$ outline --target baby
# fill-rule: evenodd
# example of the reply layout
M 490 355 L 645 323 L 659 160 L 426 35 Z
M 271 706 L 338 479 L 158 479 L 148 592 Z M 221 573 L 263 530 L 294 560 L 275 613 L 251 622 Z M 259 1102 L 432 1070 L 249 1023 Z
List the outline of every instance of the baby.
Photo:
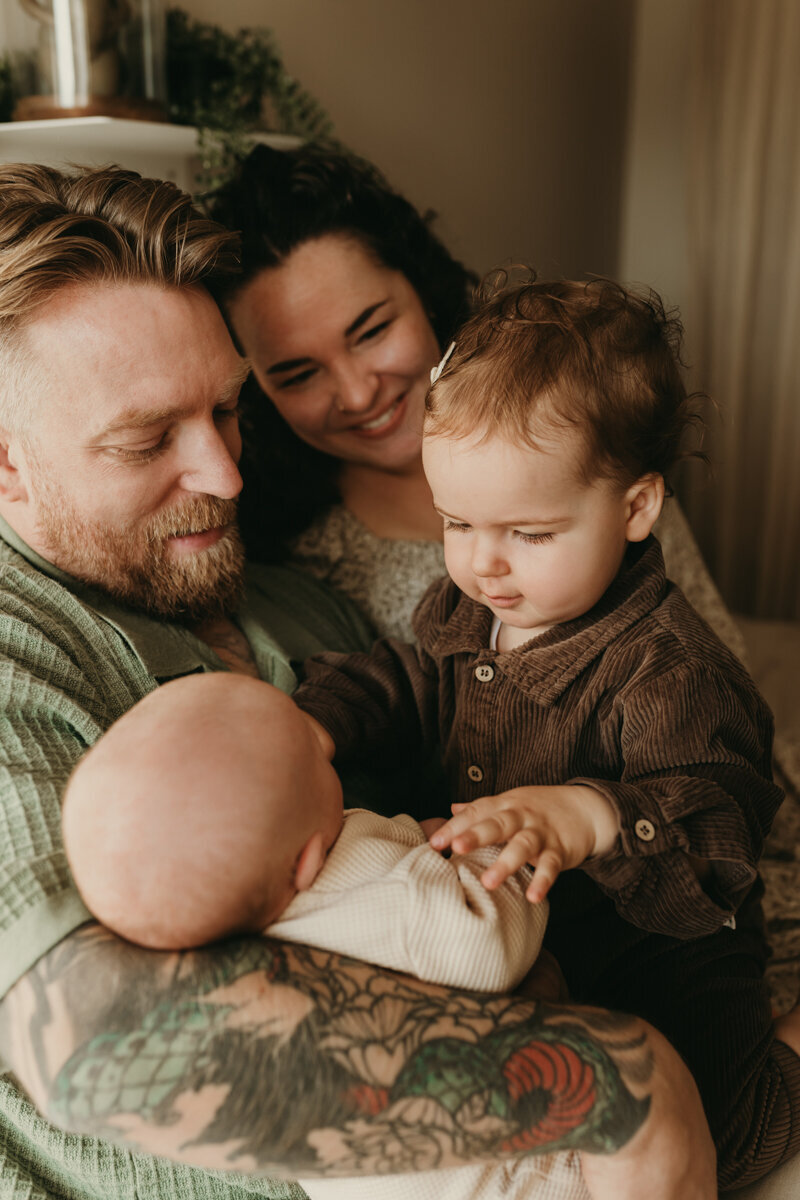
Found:
M 756 877 L 756 860 L 782 795 L 770 778 L 771 715 L 746 672 L 665 577 L 660 547 L 651 534 L 692 413 L 677 361 L 678 323 L 668 320 L 659 301 L 602 280 L 589 283 L 530 283 L 502 290 L 475 312 L 440 365 L 428 397 L 423 440 L 423 464 L 443 526 L 448 578 L 432 586 L 415 612 L 416 647 L 384 639 L 367 655 L 325 655 L 309 662 L 295 699 L 328 735 L 327 752 L 340 764 L 367 752 L 387 762 L 441 744 L 455 816 L 431 837 L 433 847 L 465 852 L 497 842 L 505 846 L 483 881 L 494 888 L 526 862 L 536 867 L 527 895 L 541 901 L 561 871 L 581 866 L 627 921 L 649 931 L 686 939 L 713 933 L 729 922 Z
M 539 954 L 546 918 L 546 905 L 527 912 L 522 876 L 490 901 L 478 880 L 497 852 L 485 851 L 447 861 L 431 849 L 420 826 L 407 815 L 389 819 L 361 810 L 343 811 L 342 787 L 309 722 L 289 697 L 271 685 L 245 676 L 225 672 L 183 677 L 156 689 L 116 722 L 81 760 L 68 783 L 62 807 L 65 848 L 79 891 L 94 917 L 126 939 L 153 949 L 188 949 L 237 933 L 262 932 L 348 954 L 450 986 L 501 991 L 514 989 Z M 436 897 L 436 921 L 430 921 L 430 896 Z M 323 889 L 311 888 L 325 867 Z
M 72 870 L 86 905 L 99 920 L 125 938 L 152 949 L 180 949 L 202 945 L 233 933 L 262 931 L 315 879 L 343 824 L 342 791 L 338 776 L 322 753 L 310 726 L 285 694 L 265 683 L 244 676 L 224 673 L 188 676 L 166 684 L 143 699 L 111 727 L 78 764 L 67 787 L 63 807 L 64 841 Z
M 86 906 L 103 924 L 129 940 L 153 949 L 185 949 L 238 933 L 261 932 L 347 954 L 448 986 L 505 992 L 515 988 L 533 965 L 541 945 L 548 907 L 525 904 L 523 873 L 490 899 L 478 880 L 496 855 L 494 849 L 446 860 L 430 848 L 421 826 L 405 814 L 391 819 L 360 809 L 343 810 L 341 781 L 323 752 L 309 722 L 288 696 L 269 684 L 241 675 L 222 672 L 184 677 L 156 689 L 120 718 L 81 760 L 68 783 L 63 804 L 64 841 L 71 869 Z

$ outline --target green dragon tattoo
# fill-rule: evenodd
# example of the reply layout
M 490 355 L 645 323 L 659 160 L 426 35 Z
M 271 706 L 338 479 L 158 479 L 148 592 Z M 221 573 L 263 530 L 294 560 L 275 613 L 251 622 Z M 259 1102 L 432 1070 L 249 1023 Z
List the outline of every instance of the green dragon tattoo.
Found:
M 573 1149 L 609 1154 L 629 1140 L 650 1111 L 647 1087 L 652 1066 L 644 1035 L 633 1019 L 485 994 L 460 994 L 314 949 L 249 938 L 189 956 L 168 956 L 182 964 L 150 1005 L 113 1000 L 100 1026 L 107 1031 L 80 1041 L 55 1075 L 51 1115 L 63 1126 L 152 1150 L 157 1148 L 143 1130 L 180 1128 L 187 1162 L 196 1144 L 221 1146 L 228 1168 L 263 1173 L 275 1164 L 303 1175 L 341 1175 L 424 1170 L 480 1158 Z M 215 1102 L 199 1125 L 186 1120 L 191 1098 L 205 1091 Z M 129 956 L 153 959 L 152 953 L 125 947 Z M 264 1005 L 264 995 L 274 995 L 275 1006 Z

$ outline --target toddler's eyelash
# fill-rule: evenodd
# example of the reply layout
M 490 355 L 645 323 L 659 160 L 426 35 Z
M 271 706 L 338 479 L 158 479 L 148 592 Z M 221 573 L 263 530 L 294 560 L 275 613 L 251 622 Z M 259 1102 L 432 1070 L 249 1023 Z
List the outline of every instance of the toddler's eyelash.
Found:
M 552 540 L 554 536 L 552 532 L 538 533 L 530 534 L 515 530 L 514 535 L 525 544 L 540 544 L 548 542 Z M 444 518 L 444 527 L 445 531 L 465 532 L 470 530 L 471 526 L 467 524 L 457 522 L 449 518 Z
M 529 544 L 541 544 L 552 540 L 554 535 L 550 532 L 544 533 L 529 534 L 515 531 L 517 537 L 523 542 Z

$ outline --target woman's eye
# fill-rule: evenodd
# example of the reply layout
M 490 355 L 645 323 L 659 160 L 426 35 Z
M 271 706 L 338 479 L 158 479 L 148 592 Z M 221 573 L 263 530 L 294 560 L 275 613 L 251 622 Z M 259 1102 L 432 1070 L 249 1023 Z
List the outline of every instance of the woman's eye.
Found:
M 281 380 L 272 385 L 277 390 L 285 390 L 301 386 L 314 377 L 317 372 L 315 368 L 309 368 L 287 378 Z
M 529 544 L 540 544 L 551 541 L 554 535 L 550 532 L 542 533 L 526 533 L 518 530 L 514 530 L 515 536 L 524 543 Z
M 361 342 L 366 341 L 375 337 L 387 328 L 392 322 L 390 319 L 377 324 L 362 332 L 361 336 L 358 340 Z

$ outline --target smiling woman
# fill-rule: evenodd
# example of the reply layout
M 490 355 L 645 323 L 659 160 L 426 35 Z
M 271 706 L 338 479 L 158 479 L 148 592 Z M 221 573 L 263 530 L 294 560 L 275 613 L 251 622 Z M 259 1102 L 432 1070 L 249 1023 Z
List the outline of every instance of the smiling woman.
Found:
M 440 519 L 435 515 L 420 458 L 423 405 L 432 368 L 471 304 L 473 278 L 430 231 L 430 221 L 393 190 L 372 166 L 359 160 L 310 146 L 282 153 L 260 145 L 245 161 L 238 176 L 213 200 L 213 216 L 242 234 L 243 275 L 222 298 L 240 347 L 253 362 L 254 382 L 245 388 L 242 526 L 250 555 L 269 561 L 290 557 L 351 596 L 380 631 L 409 636 L 411 614 L 425 586 L 444 572 Z
M 341 490 L 358 507 L 372 486 L 363 469 L 419 477 L 422 415 L 431 366 L 439 359 L 439 348 L 420 299 L 404 275 L 381 264 L 353 236 L 330 234 L 298 246 L 281 265 L 258 275 L 233 298 L 229 310 L 237 336 L 251 358 L 256 379 L 295 434 L 311 446 L 341 461 L 338 477 Z

